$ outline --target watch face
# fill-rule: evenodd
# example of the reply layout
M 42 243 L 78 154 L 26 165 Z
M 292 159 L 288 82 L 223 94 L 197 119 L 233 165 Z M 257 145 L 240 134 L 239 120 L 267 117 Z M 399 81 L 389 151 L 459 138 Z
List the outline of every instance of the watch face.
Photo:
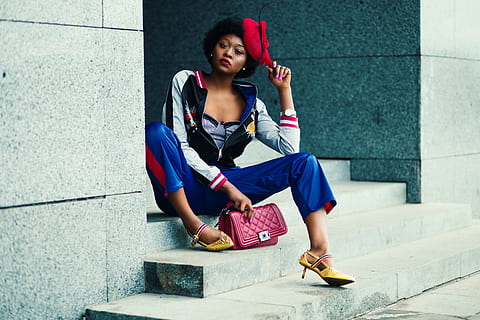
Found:
M 284 111 L 285 116 L 296 116 L 296 114 L 295 110 L 291 109 L 288 109 Z

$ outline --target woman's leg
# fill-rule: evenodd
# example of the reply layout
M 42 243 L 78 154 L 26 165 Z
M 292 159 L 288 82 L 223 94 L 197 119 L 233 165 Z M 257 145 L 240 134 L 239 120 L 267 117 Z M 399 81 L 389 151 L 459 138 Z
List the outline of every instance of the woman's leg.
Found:
M 147 171 L 153 186 L 157 203 L 161 209 L 172 215 L 178 215 L 181 219 L 186 229 L 190 234 L 194 234 L 195 232 L 203 223 L 195 214 L 190 206 L 186 196 L 184 187 L 186 183 L 192 192 L 195 192 L 196 182 L 187 164 L 181 148 L 180 143 L 174 132 L 163 124 L 158 122 L 150 123 L 146 128 L 146 151 Z M 210 227 L 201 234 L 201 240 L 206 243 L 210 243 L 220 239 L 220 231 Z M 201 189 L 202 187 L 199 183 L 197 188 Z
M 304 221 L 306 225 L 309 237 L 310 243 L 310 247 L 309 251 L 315 256 L 320 257 L 328 253 L 329 253 L 329 245 L 327 227 L 327 214 L 325 208 L 322 208 L 309 214 Z M 332 265 L 330 259 L 324 260 L 328 265 Z M 308 261 L 312 263 L 315 260 L 307 257 Z
M 329 247 L 327 228 L 327 214 L 336 206 L 336 201 L 323 171 L 315 156 L 307 153 L 298 153 L 241 169 L 223 170 L 224 175 L 255 203 L 261 201 L 271 195 L 290 187 L 296 204 L 306 225 L 310 242 L 310 252 L 314 255 L 319 257 L 328 253 Z M 329 264 L 329 259 L 324 262 Z
M 200 219 L 192 210 L 189 204 L 183 188 L 181 188 L 176 191 L 169 193 L 167 197 L 168 200 L 172 205 L 181 219 L 186 229 L 192 236 L 195 232 L 203 223 Z M 201 235 L 201 240 L 208 244 L 220 239 L 221 235 L 220 231 L 209 226 Z

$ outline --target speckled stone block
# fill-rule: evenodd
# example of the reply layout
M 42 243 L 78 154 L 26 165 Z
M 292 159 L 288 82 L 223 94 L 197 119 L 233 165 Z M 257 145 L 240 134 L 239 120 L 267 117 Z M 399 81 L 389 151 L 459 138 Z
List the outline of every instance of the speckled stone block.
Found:
M 427 202 L 459 202 L 472 204 L 472 213 L 475 218 L 480 218 L 480 154 L 446 157 L 435 159 L 422 160 L 422 199 Z
M 143 25 L 142 0 L 136 0 L 132 1 L 128 0 L 102 0 L 103 10 L 103 17 L 104 27 L 111 28 L 115 28 L 137 30 L 143 30 Z
M 103 31 L 103 46 L 105 61 L 104 81 L 102 85 L 105 111 L 104 119 L 105 123 L 104 129 L 105 145 L 106 194 L 112 194 L 143 190 L 145 185 L 144 109 L 143 40 L 143 33 L 141 32 L 108 29 Z
M 41 22 L 61 24 L 78 25 L 102 27 L 102 0 L 68 1 L 55 1 L 51 0 L 41 1 L 15 0 L 10 1 L 4 1 L 0 2 L 0 19 L 27 21 L 30 22 Z
M 2 174 L 0 184 L 0 207 L 65 199 L 85 197 L 104 194 L 105 186 L 105 171 L 104 112 L 102 97 L 103 73 L 101 72 L 103 65 L 102 31 L 98 29 L 69 27 L 53 25 L 0 22 L 0 47 L 8 49 L 1 55 L 0 86 L 0 121 L 2 128 L 0 147 L 2 151 Z
M 175 52 L 176 61 L 191 60 L 197 53 L 201 54 L 201 42 L 205 33 L 219 20 L 232 15 L 267 20 L 267 31 L 272 57 L 293 58 L 331 57 L 417 54 L 420 43 L 420 0 L 404 2 L 400 5 L 393 5 L 387 1 L 380 0 L 370 1 L 360 1 L 322 2 L 311 0 L 296 2 L 284 0 L 266 3 L 251 0 L 238 3 L 218 0 L 206 1 L 159 2 L 151 0 L 144 1 L 145 23 L 145 31 L 154 31 L 164 40 L 162 48 L 157 48 L 165 58 Z M 179 42 L 177 38 L 170 36 L 178 32 L 178 25 L 182 25 L 182 33 L 184 41 Z M 209 14 L 198 14 L 204 12 Z
M 135 193 L 117 196 L 107 197 L 104 202 L 104 206 L 106 216 L 107 260 L 107 269 L 108 301 L 125 297 L 143 291 L 144 287 L 144 279 L 143 260 L 145 256 L 146 230 L 146 218 L 144 208 L 144 195 L 141 193 Z
M 480 9 L 480 2 L 473 0 L 443 0 L 433 1 L 423 0 L 421 3 L 421 54 L 428 55 L 476 59 L 480 58 L 480 40 L 478 36 L 480 28 L 480 22 L 476 14 Z
M 331 59 L 303 61 L 297 60 L 288 62 L 296 74 L 300 74 L 293 86 L 293 92 L 303 138 L 301 146 L 303 151 L 311 152 L 319 157 L 332 158 L 373 158 L 404 159 L 419 158 L 419 126 L 418 111 L 419 89 L 418 79 L 420 66 L 418 57 L 370 57 L 360 58 Z M 267 104 L 278 110 L 278 98 L 274 96 L 273 101 L 267 96 Z M 271 94 L 275 94 L 275 90 L 270 89 Z
M 480 119 L 480 93 L 478 89 L 478 83 L 480 83 L 480 60 L 450 59 L 426 56 L 422 58 L 422 81 L 421 116 L 422 158 L 429 159 L 457 155 L 480 154 L 480 131 L 479 127 Z
M 8 47 L 7 55 L 2 55 L 2 69 L 0 73 L 0 121 L 3 125 L 0 139 L 2 161 L 0 207 L 129 192 L 143 190 L 145 185 L 144 166 L 144 109 L 143 86 L 143 38 L 141 32 L 69 27 L 61 26 L 0 22 L 2 47 Z
M 92 200 L 0 210 L 0 288 L 0 319 L 43 319 L 47 317 L 53 319 L 77 319 L 84 311 L 86 305 L 103 302 L 107 300 L 106 275 L 106 257 L 105 210 L 102 206 L 105 200 L 97 199 Z
M 173 294 L 195 297 L 204 297 L 232 290 L 260 282 L 278 278 L 281 274 L 282 265 L 281 260 L 281 247 L 266 247 L 253 250 L 229 250 L 216 253 L 209 252 L 204 249 L 177 249 L 161 252 L 151 255 L 145 259 L 146 292 Z
M 399 181 L 407 183 L 407 201 L 413 203 L 421 202 L 422 201 L 420 189 L 420 171 L 421 169 L 419 160 L 391 160 L 374 159 L 370 160 L 351 160 L 351 176 L 352 180 L 388 181 Z

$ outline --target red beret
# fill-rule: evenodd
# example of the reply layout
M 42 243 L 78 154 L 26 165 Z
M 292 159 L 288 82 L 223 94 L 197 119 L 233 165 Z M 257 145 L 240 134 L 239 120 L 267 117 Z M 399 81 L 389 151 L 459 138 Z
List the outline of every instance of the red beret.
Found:
M 247 50 L 251 57 L 262 65 L 268 64 L 268 66 L 273 66 L 273 63 L 267 50 L 269 43 L 266 36 L 266 22 L 264 21 L 257 22 L 251 19 L 247 18 L 243 20 L 244 38 L 244 42 Z

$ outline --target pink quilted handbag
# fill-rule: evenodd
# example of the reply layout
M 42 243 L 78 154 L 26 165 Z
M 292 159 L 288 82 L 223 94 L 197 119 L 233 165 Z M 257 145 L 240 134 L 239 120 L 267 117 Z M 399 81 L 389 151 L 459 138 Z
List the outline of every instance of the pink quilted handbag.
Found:
M 250 224 L 246 219 L 246 213 L 237 211 L 224 210 L 220 216 L 219 229 L 229 235 L 232 239 L 234 244 L 233 249 L 244 249 L 276 245 L 278 242 L 278 237 L 287 233 L 288 229 L 283 216 L 276 204 L 271 203 L 263 206 L 254 207 L 254 215 Z

